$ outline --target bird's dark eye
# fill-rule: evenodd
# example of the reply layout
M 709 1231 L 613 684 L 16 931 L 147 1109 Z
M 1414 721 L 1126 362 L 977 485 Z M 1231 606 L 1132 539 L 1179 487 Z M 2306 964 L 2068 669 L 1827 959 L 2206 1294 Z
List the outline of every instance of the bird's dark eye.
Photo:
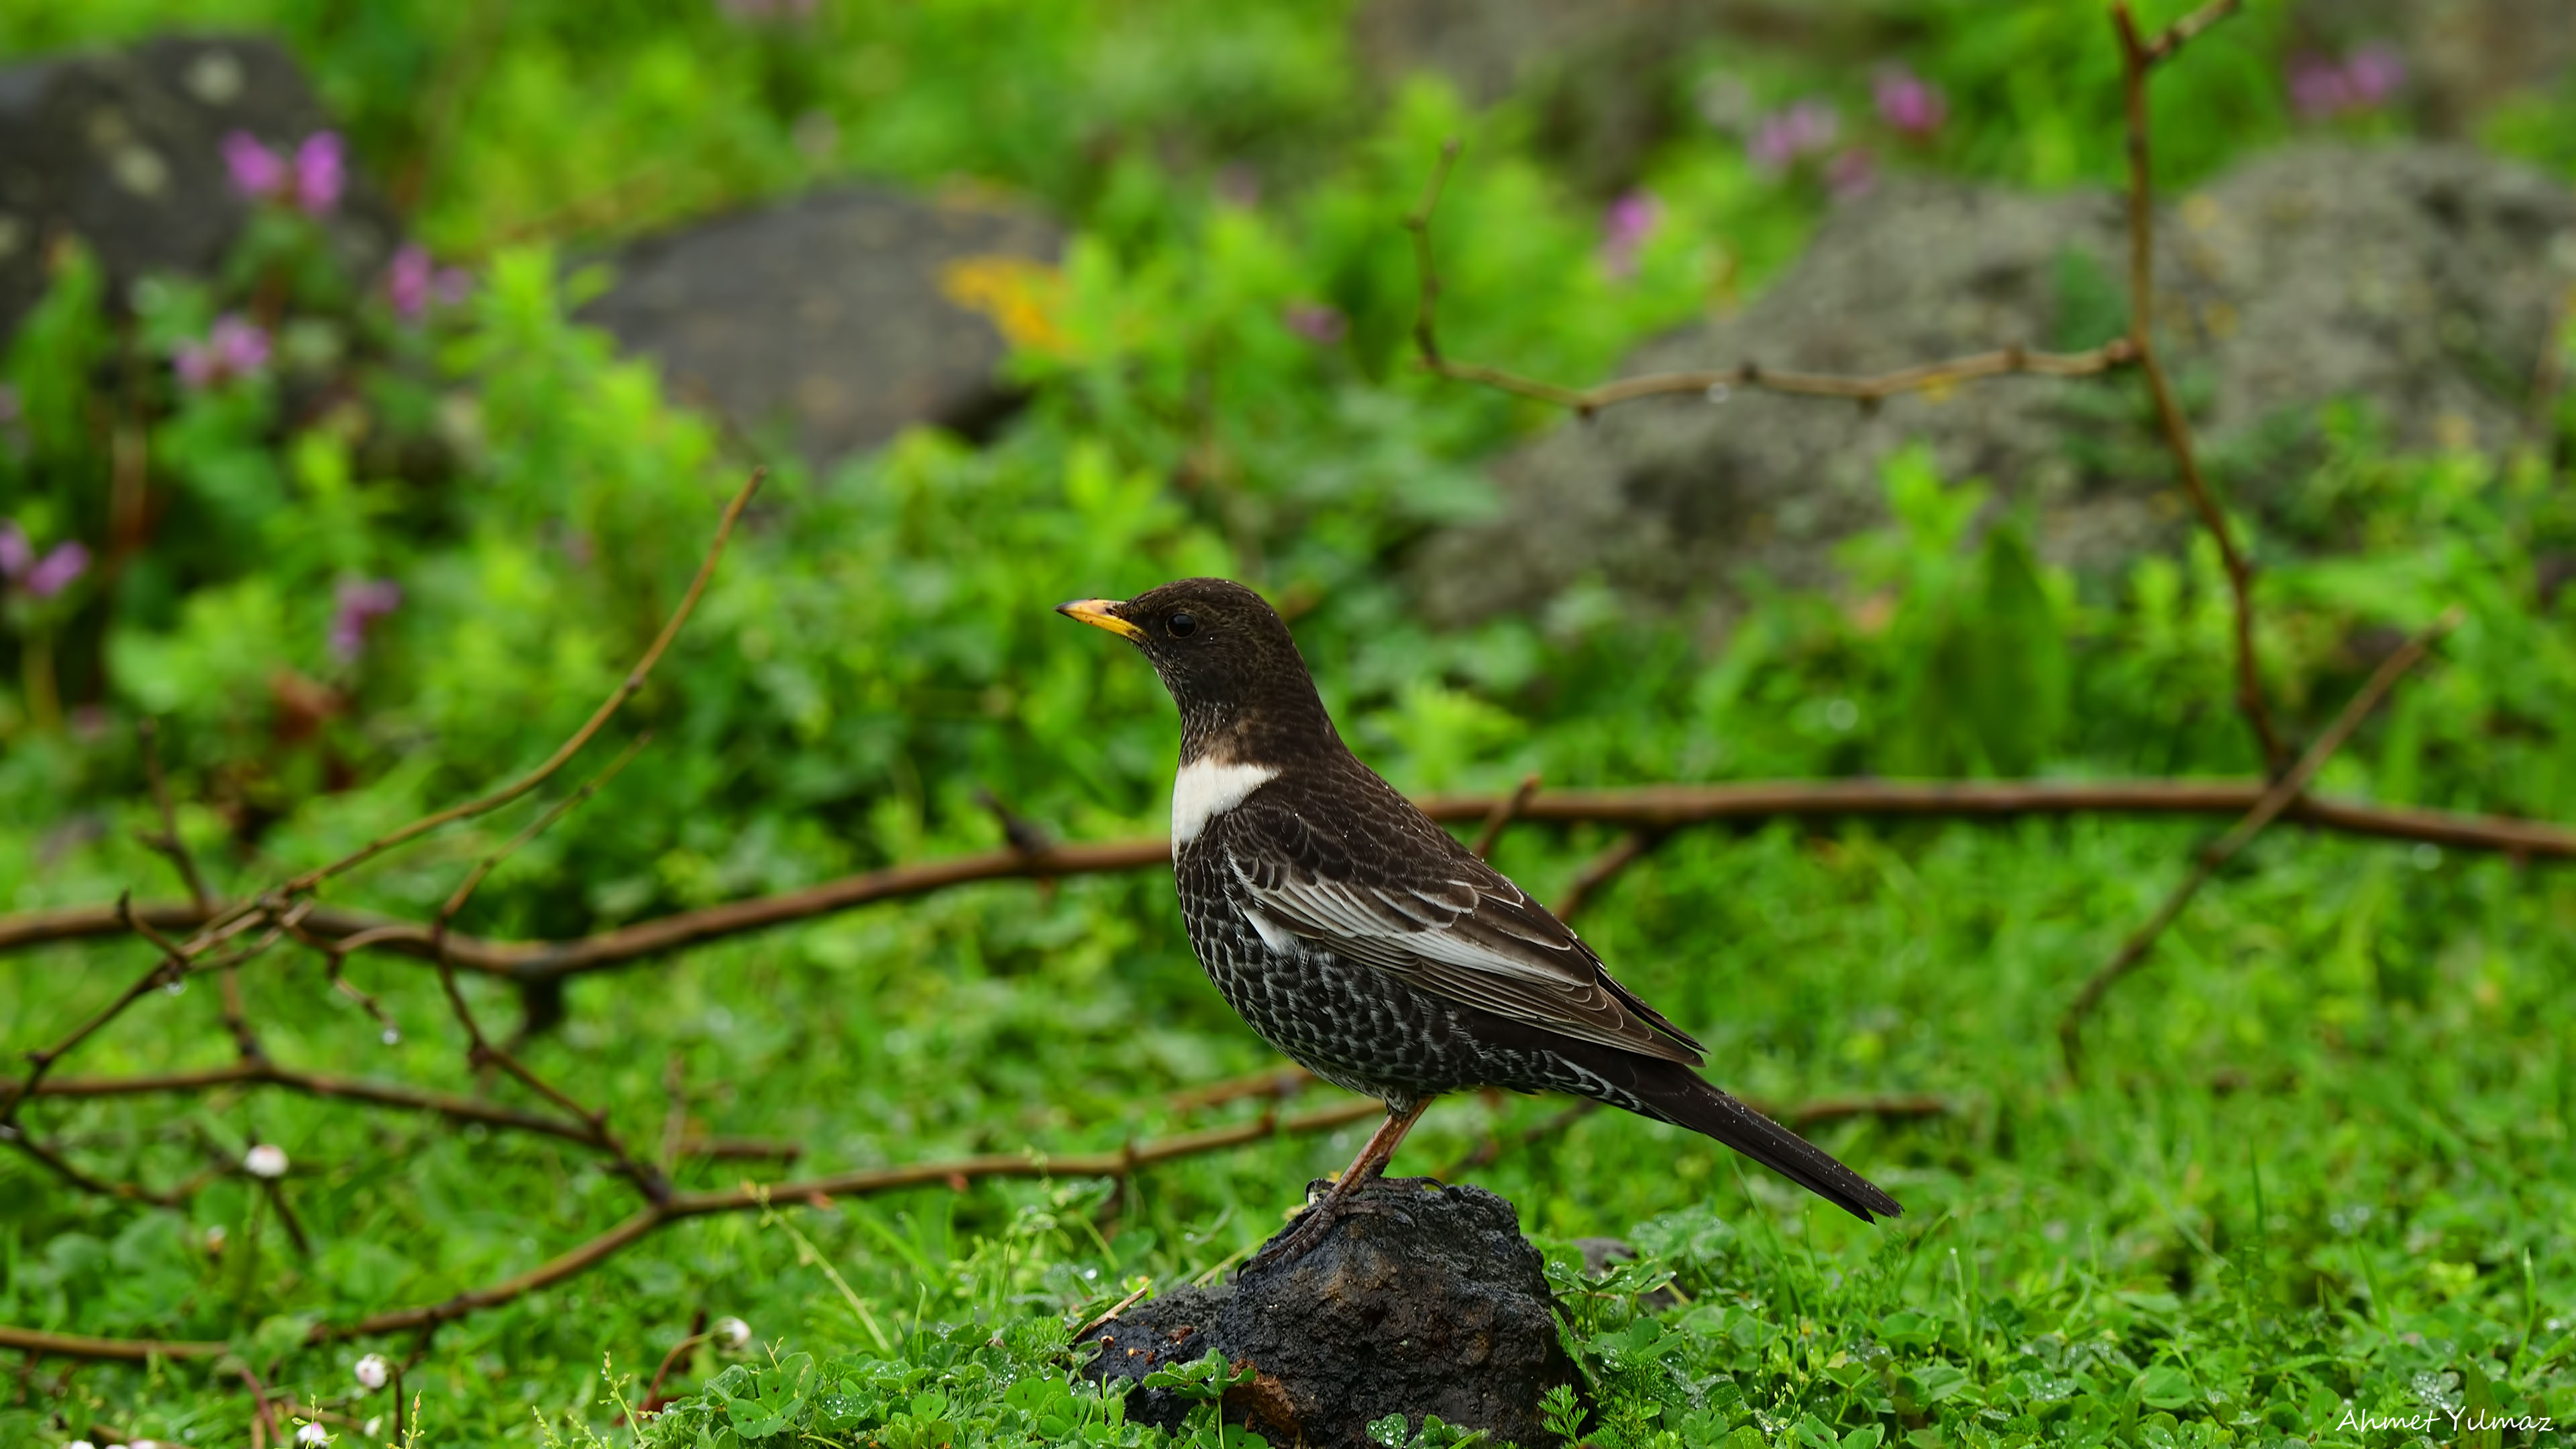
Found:
M 1187 612 L 1177 612 L 1168 617 L 1166 624 L 1167 631 L 1172 637 L 1185 638 L 1194 633 L 1197 626 L 1194 616 Z

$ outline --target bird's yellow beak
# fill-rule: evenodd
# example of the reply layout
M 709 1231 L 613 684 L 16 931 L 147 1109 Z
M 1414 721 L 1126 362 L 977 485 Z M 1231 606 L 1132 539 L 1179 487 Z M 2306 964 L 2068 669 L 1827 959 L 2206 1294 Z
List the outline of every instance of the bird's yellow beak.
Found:
M 1120 635 L 1131 640 L 1141 640 L 1145 635 L 1139 627 L 1112 612 L 1118 601 L 1106 599 L 1082 599 L 1058 605 L 1056 611 L 1071 618 Z

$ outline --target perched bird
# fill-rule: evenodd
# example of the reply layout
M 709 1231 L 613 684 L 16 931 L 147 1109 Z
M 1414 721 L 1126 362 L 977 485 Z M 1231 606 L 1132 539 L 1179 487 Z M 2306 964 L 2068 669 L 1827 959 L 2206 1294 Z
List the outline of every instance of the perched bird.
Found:
M 1322 1078 L 1385 1102 L 1389 1116 L 1326 1196 L 1262 1258 L 1292 1257 L 1314 1244 L 1348 1195 L 1384 1169 L 1402 1138 L 1436 1095 L 1477 1086 L 1570 1093 L 1693 1130 L 1732 1147 L 1865 1221 L 1902 1212 L 1895 1199 L 1830 1156 L 1699 1077 L 1701 1045 L 1615 980 L 1589 946 L 1527 894 L 1456 841 L 1353 755 L 1337 732 L 1282 618 L 1250 588 L 1205 577 L 1168 583 L 1129 600 L 1078 599 L 1057 611 L 1132 640 L 1153 664 L 1178 707 L 1183 730 L 1171 831 L 1177 887 L 1192 945 L 1216 987 L 1261 1037 Z

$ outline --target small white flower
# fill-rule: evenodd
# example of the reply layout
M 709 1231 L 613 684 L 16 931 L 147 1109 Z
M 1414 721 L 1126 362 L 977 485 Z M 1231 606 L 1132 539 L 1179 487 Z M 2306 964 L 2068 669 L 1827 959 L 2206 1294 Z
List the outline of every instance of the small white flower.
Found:
M 243 1167 L 252 1175 L 266 1179 L 281 1178 L 287 1171 L 289 1165 L 287 1155 L 281 1147 L 270 1143 L 262 1143 L 249 1148 L 243 1160 Z
M 354 1376 L 365 1389 L 372 1391 L 382 1389 L 389 1380 L 390 1367 L 383 1355 L 370 1353 L 358 1360 L 354 1366 Z
M 227 1229 L 223 1225 L 217 1224 L 205 1228 L 204 1241 L 206 1249 L 210 1254 L 220 1255 L 224 1250 L 228 1237 Z
M 295 1440 L 299 1445 L 314 1446 L 328 1445 L 331 1441 L 331 1437 L 320 1423 L 307 1422 L 297 1430 Z
M 739 1317 L 728 1316 L 717 1320 L 712 1329 L 712 1336 L 727 1348 L 738 1351 L 745 1349 L 750 1346 L 753 1336 L 750 1326 Z
M 364 1436 L 371 1439 L 379 1437 L 379 1430 L 384 1422 L 384 1415 L 376 1415 L 369 1418 L 362 1427 L 361 1431 Z
M 88 1440 L 75 1440 L 66 1442 L 62 1449 L 95 1449 L 94 1445 Z

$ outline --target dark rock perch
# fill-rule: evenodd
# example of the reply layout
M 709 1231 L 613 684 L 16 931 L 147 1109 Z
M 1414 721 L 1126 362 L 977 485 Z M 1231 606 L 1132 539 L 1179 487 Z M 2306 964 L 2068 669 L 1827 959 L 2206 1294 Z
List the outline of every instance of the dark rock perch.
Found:
M 1097 1379 L 1141 1380 L 1154 1370 L 1200 1359 L 1213 1347 L 1239 1369 L 1249 1365 L 1259 1377 L 1227 1393 L 1225 1421 L 1254 1427 L 1274 1444 L 1367 1446 L 1366 1424 L 1398 1412 L 1414 1427 L 1430 1413 L 1448 1423 L 1489 1430 L 1492 1442 L 1544 1443 L 1539 1398 L 1554 1385 L 1575 1383 L 1575 1369 L 1561 1347 L 1539 1252 L 1522 1237 L 1513 1205 L 1484 1189 L 1417 1179 L 1382 1180 L 1365 1187 L 1319 1245 L 1300 1260 L 1253 1269 L 1212 1290 L 1178 1288 L 1111 1321 L 1089 1339 L 1100 1353 L 1088 1372 Z M 1129 1418 L 1167 1428 L 1179 1427 L 1193 1404 L 1166 1390 L 1136 1389 L 1129 1398 Z

